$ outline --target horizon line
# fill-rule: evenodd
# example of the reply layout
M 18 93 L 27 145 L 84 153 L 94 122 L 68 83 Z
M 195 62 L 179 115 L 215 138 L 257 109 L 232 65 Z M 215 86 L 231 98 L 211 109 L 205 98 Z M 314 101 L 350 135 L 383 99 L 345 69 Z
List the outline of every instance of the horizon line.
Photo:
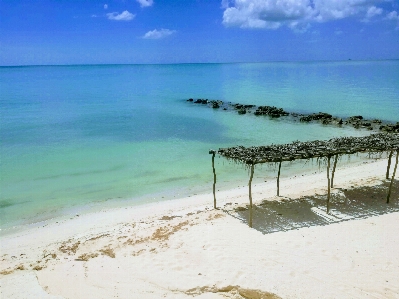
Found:
M 399 60 L 399 58 L 375 59 L 352 59 L 350 58 L 345 60 L 342 59 L 338 60 L 285 60 L 265 61 L 243 62 L 245 61 L 237 62 L 187 62 L 165 63 L 82 63 L 60 64 L 32 64 L 10 65 L 0 65 L 0 67 L 39 67 L 62 66 L 114 66 L 137 65 L 176 65 L 207 64 L 243 64 L 280 63 L 291 63 L 328 62 L 356 62 L 379 61 L 392 61 Z

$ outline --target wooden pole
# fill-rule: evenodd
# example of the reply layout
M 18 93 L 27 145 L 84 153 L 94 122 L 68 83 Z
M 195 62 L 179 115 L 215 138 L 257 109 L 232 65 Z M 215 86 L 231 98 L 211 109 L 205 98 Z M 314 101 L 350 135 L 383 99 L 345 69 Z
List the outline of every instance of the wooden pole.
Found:
M 337 163 L 338 159 L 338 155 L 339 154 L 335 155 L 335 159 L 334 161 L 332 173 L 331 178 L 331 188 L 333 188 L 334 182 L 334 177 Z
M 327 203 L 327 214 L 329 214 L 330 208 L 330 178 L 329 174 L 330 170 L 330 162 L 331 156 L 328 156 L 327 172 L 328 186 Z
M 392 154 L 393 156 L 393 151 L 390 151 L 389 157 L 388 158 L 388 162 L 386 174 L 386 179 L 389 179 L 389 174 L 391 162 Z
M 213 189 L 214 205 L 214 209 L 218 208 L 216 206 L 216 198 L 215 191 L 216 187 L 215 189 L 216 183 L 216 174 L 214 164 L 215 155 L 215 151 L 213 151 L 212 154 L 212 164 L 214 179 L 213 185 Z
M 397 168 L 398 163 L 399 149 L 396 153 L 396 161 L 392 177 L 390 184 L 388 193 L 387 198 L 387 203 L 389 203 L 391 192 L 392 187 L 393 183 Z
M 281 168 L 282 161 L 280 161 L 279 164 L 278 172 L 277 183 L 277 196 L 280 196 L 279 183 Z
M 252 182 L 254 171 L 254 164 L 251 164 L 251 170 L 249 182 L 249 196 L 250 208 L 249 215 L 249 227 L 253 228 L 252 227 L 253 217 L 252 200 Z

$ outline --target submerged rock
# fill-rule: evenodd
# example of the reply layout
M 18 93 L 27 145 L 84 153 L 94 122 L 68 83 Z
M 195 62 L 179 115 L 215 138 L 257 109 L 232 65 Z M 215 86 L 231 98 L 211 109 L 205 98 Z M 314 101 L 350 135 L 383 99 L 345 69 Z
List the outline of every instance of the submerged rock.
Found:
M 363 116 L 359 116 L 361 115 L 357 116 L 352 116 L 349 118 L 349 122 L 350 121 L 362 120 L 363 118 Z
M 325 121 L 323 120 L 328 120 L 332 119 L 332 115 L 327 113 L 321 112 L 317 113 L 316 113 L 305 116 L 300 117 L 300 121 L 304 122 L 308 122 L 316 120 L 316 121 L 320 120 Z
M 309 122 L 316 121 L 324 125 L 331 125 L 338 126 L 349 125 L 357 129 L 378 130 L 385 132 L 399 132 L 399 123 L 393 124 L 385 123 L 379 119 L 367 120 L 360 115 L 356 115 L 345 119 L 334 117 L 331 114 L 323 112 L 315 113 L 307 115 L 293 112 L 291 113 L 286 112 L 283 108 L 279 108 L 274 106 L 258 106 L 250 104 L 244 104 L 228 102 L 224 102 L 219 100 L 197 99 L 190 98 L 186 101 L 198 104 L 202 104 L 214 109 L 223 109 L 224 111 L 235 110 L 240 115 L 252 113 L 257 116 L 266 115 L 272 118 L 277 118 L 291 115 L 291 121 L 295 122 L 298 118 L 302 122 Z M 379 128 L 376 124 L 380 124 Z
M 289 113 L 285 111 L 281 108 L 279 108 L 272 106 L 259 106 L 255 112 L 253 113 L 256 115 L 268 115 L 272 117 L 276 117 L 285 116 L 289 115 Z
M 194 103 L 199 104 L 208 104 L 208 100 L 206 99 L 198 99 L 194 101 Z

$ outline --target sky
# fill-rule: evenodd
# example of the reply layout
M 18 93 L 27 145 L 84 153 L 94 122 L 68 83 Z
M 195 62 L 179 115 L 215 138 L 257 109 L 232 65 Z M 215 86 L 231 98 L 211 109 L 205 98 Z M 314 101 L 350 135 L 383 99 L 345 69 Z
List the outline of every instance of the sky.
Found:
M 399 0 L 102 0 L 0 0 L 0 65 L 114 64 L 197 63 L 260 62 L 275 61 L 354 60 L 399 59 Z

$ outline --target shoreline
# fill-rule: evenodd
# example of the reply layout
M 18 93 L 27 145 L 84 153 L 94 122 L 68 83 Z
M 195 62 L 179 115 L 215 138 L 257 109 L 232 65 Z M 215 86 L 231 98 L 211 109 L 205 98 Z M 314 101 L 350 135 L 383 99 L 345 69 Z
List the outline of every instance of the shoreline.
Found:
M 61 223 L 65 223 L 77 218 L 82 219 L 86 217 L 89 218 L 99 213 L 106 213 L 121 214 L 125 217 L 129 217 L 128 213 L 137 210 L 144 210 L 156 208 L 162 210 L 170 206 L 170 209 L 185 207 L 189 209 L 194 209 L 196 205 L 201 208 L 208 206 L 209 209 L 213 209 L 213 197 L 211 182 L 209 185 L 209 192 L 188 195 L 190 189 L 185 190 L 186 192 L 185 196 L 177 198 L 170 198 L 163 200 L 154 198 L 152 202 L 145 199 L 149 196 L 140 196 L 138 201 L 134 201 L 135 198 L 119 200 L 108 206 L 100 207 L 101 203 L 97 203 L 80 206 L 73 206 L 67 209 L 68 213 L 63 213 L 62 215 L 38 221 L 3 229 L 0 235 L 4 237 Z M 327 186 L 324 186 L 325 177 L 324 170 L 314 171 L 313 165 L 311 171 L 303 173 L 296 169 L 293 175 L 286 175 L 283 171 L 280 178 L 281 191 L 280 196 L 276 196 L 276 179 L 274 176 L 274 171 L 265 173 L 267 180 L 263 180 L 262 174 L 258 172 L 258 177 L 253 179 L 253 185 L 252 189 L 254 204 L 259 203 L 264 197 L 268 200 L 278 200 L 282 198 L 297 199 L 302 196 L 308 196 L 320 193 L 327 192 Z M 233 199 L 236 199 L 238 205 L 244 205 L 248 204 L 248 178 L 243 175 L 243 180 L 239 180 L 222 184 L 221 190 L 217 189 L 216 193 L 217 203 L 217 208 L 220 208 Z M 337 165 L 336 188 L 332 188 L 332 193 L 339 188 L 344 188 L 350 185 L 339 179 L 339 175 L 340 171 L 345 170 L 355 174 L 358 169 L 365 165 L 377 165 L 382 175 L 373 177 L 372 172 L 368 167 L 368 180 L 372 183 L 383 181 L 385 172 L 381 172 L 386 165 L 386 159 L 361 159 Z M 288 194 L 285 194 L 283 186 L 289 184 Z M 310 182 L 314 182 L 317 187 L 309 188 Z M 73 213 L 74 209 L 76 211 L 85 211 L 82 213 Z M 352 176 L 351 180 L 357 181 L 356 176 Z M 358 179 L 364 182 L 365 178 L 362 176 Z M 247 172 L 243 168 L 237 171 Z M 292 193 L 292 190 L 295 185 L 296 191 Z M 349 175 L 345 174 L 343 180 Z M 216 188 L 220 187 L 217 183 Z M 174 192 L 170 189 L 170 193 Z
M 36 227 L 40 227 L 59 221 L 64 221 L 72 218 L 77 215 L 81 216 L 87 214 L 99 212 L 105 209 L 109 210 L 131 208 L 149 204 L 163 203 L 184 198 L 192 198 L 208 194 L 212 198 L 211 190 L 213 181 L 209 177 L 209 181 L 200 185 L 192 185 L 181 187 L 174 187 L 168 190 L 160 191 L 130 198 L 111 198 L 79 205 L 66 206 L 57 211 L 52 215 L 53 211 L 46 211 L 22 221 L 8 223 L 4 223 L 0 230 L 0 236 L 4 236 Z M 248 182 L 247 171 L 241 166 L 226 167 L 224 159 L 217 159 L 217 169 L 218 181 L 216 186 L 218 192 L 224 192 L 247 186 Z M 285 179 L 321 173 L 325 171 L 317 167 L 314 162 L 296 162 L 284 163 L 281 174 L 281 179 Z M 277 171 L 274 166 L 266 165 L 259 165 L 260 170 L 255 173 L 254 180 L 254 184 L 262 184 L 265 182 L 271 182 L 272 187 Z M 366 154 L 360 154 L 360 157 L 344 157 L 338 168 L 343 168 L 352 167 L 364 163 L 374 162 L 375 158 L 366 158 Z M 237 173 L 232 177 L 223 176 L 227 170 L 233 170 Z
M 0 289 L 5 298 L 27 298 L 39 293 L 44 298 L 107 298 L 118 293 L 121 298 L 129 298 L 132 292 L 142 298 L 192 298 L 244 298 L 243 294 L 252 294 L 248 298 L 370 298 L 377 294 L 392 299 L 399 291 L 399 285 L 393 278 L 399 266 L 399 257 L 380 253 L 390 247 L 390 252 L 396 252 L 399 248 L 395 235 L 399 228 L 399 212 L 391 212 L 377 216 L 371 214 L 366 217 L 324 225 L 318 225 L 264 234 L 226 213 L 229 208 L 248 205 L 248 189 L 244 181 L 243 187 L 217 192 L 217 210 L 213 210 L 213 198 L 211 193 L 135 206 L 106 209 L 56 221 L 3 236 L 1 246 Z M 284 177 L 280 179 L 281 197 L 275 196 L 275 180 L 253 184 L 253 203 L 258 204 L 264 200 L 275 201 L 293 200 L 305 196 L 326 193 L 325 172 L 290 177 Z M 336 189 L 375 185 L 384 180 L 387 160 L 360 162 L 356 165 L 338 165 L 335 179 Z M 318 286 L 319 279 L 326 283 L 323 287 Z M 114 273 L 114 277 L 108 277 L 109 270 Z M 397 204 L 398 198 L 391 198 Z

